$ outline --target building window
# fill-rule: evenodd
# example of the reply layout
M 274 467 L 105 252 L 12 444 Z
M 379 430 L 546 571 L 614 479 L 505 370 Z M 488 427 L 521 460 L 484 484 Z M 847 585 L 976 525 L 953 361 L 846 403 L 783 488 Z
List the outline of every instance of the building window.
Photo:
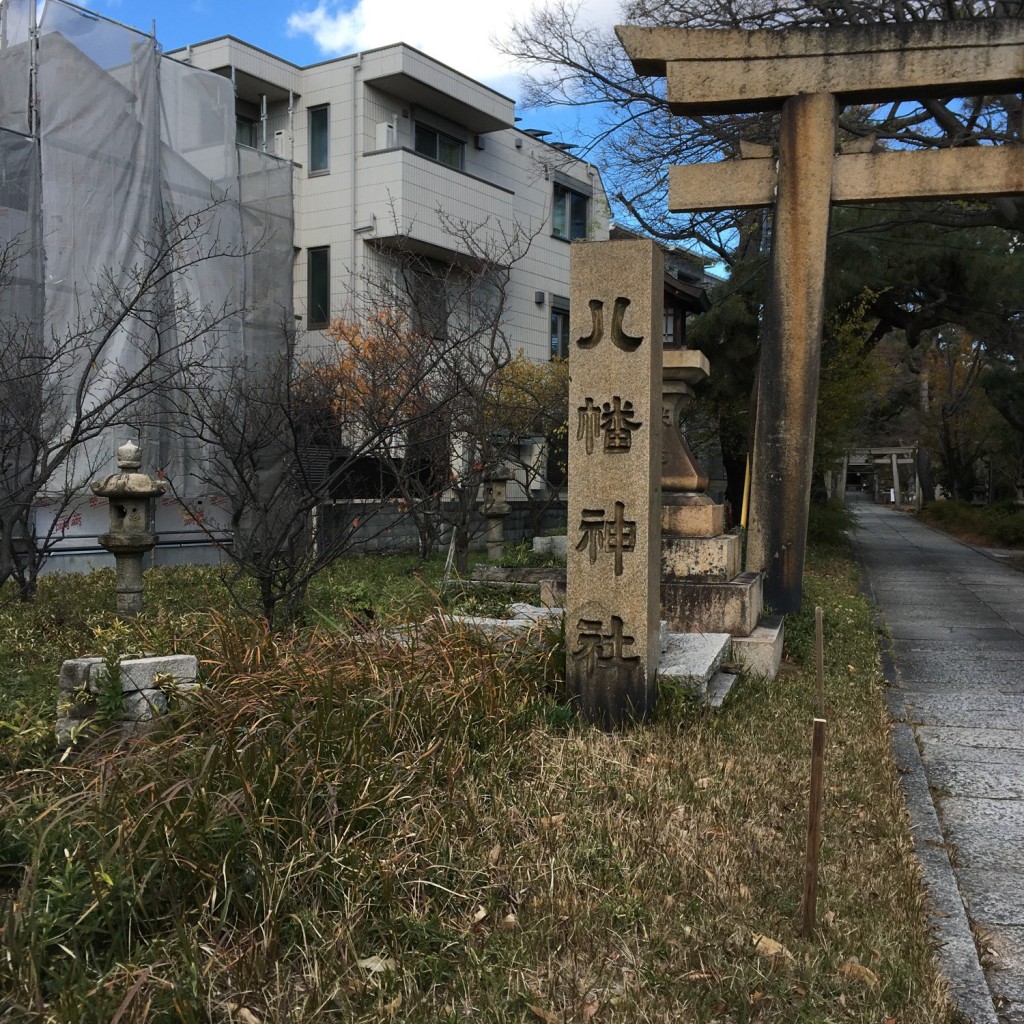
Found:
M 308 125 L 309 147 L 308 162 L 309 174 L 327 173 L 329 169 L 329 105 L 308 108 Z
M 550 320 L 550 359 L 567 359 L 569 352 L 569 300 L 559 296 L 553 296 Z
M 236 117 L 236 143 L 251 148 L 258 148 L 258 134 L 259 124 L 252 119 L 240 115 Z
M 554 236 L 569 240 L 587 238 L 588 210 L 588 197 L 556 182 L 554 186 L 552 232 Z
M 326 246 L 307 249 L 307 329 L 322 329 L 328 326 L 330 314 L 330 248 Z
M 415 151 L 423 155 L 456 169 L 462 169 L 464 161 L 464 152 L 465 146 L 463 142 L 423 124 L 417 122 L 415 126 Z

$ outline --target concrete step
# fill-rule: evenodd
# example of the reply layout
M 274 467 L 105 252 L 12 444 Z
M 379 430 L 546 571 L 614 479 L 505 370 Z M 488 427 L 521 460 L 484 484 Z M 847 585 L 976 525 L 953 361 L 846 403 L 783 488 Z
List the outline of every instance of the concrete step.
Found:
M 748 675 L 772 679 L 777 675 L 783 657 L 784 629 L 784 615 L 762 616 L 757 627 L 746 637 L 733 637 L 733 659 Z
M 660 679 L 687 688 L 703 701 L 708 693 L 710 682 L 719 670 L 722 663 L 729 657 L 732 638 L 729 633 L 681 633 L 669 632 L 664 643 L 659 670 Z

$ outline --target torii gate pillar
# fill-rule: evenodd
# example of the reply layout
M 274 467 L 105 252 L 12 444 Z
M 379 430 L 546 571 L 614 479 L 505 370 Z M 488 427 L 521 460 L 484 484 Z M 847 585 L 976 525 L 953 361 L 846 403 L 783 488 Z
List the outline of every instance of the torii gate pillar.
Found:
M 987 95 L 1018 92 L 1024 77 L 1024 22 L 1015 19 L 758 31 L 619 27 L 615 28 L 639 75 L 666 76 L 669 107 L 676 114 L 699 116 L 733 112 L 782 111 L 777 170 L 770 150 L 739 159 L 669 168 L 669 209 L 680 212 L 774 205 L 771 286 L 763 322 L 746 568 L 765 571 L 764 596 L 776 613 L 800 610 L 813 455 L 823 313 L 826 247 L 831 203 L 1024 195 L 1024 147 L 1017 145 L 966 147 L 927 151 L 871 152 L 857 142 L 836 154 L 836 116 L 840 104 L 919 100 L 926 96 Z
M 771 284 L 763 320 L 754 449 L 759 455 L 752 463 L 746 570 L 765 572 L 764 599 L 774 612 L 786 613 L 799 610 L 812 471 L 824 301 L 825 265 L 830 213 L 831 184 L 836 135 L 836 100 L 830 93 L 803 94 L 786 100 L 782 108 L 779 144 L 778 188 L 772 239 Z

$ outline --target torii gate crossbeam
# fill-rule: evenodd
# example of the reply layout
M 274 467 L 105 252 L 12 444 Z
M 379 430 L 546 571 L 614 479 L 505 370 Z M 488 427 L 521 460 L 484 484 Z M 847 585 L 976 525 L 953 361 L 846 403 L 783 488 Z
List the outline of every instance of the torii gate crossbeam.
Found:
M 796 612 L 800 606 L 814 444 L 829 216 L 831 204 L 905 199 L 976 198 L 1024 194 L 1024 147 L 1020 144 L 909 152 L 836 152 L 837 111 L 842 104 L 956 95 L 987 95 L 1020 91 L 1024 76 L 1024 21 L 995 20 L 757 31 L 615 28 L 638 74 L 666 76 L 669 107 L 680 115 L 781 110 L 777 163 L 768 152 L 755 158 L 669 168 L 669 208 L 676 212 L 774 205 L 770 290 L 763 318 L 746 568 L 765 571 L 765 598 L 775 612 Z

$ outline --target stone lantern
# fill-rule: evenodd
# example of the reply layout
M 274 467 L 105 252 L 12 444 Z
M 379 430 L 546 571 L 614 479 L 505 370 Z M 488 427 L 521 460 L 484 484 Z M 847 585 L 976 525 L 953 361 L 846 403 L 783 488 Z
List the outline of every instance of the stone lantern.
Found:
M 142 562 L 145 553 L 153 549 L 159 538 L 148 530 L 153 499 L 167 491 L 168 482 L 155 480 L 138 471 L 141 465 L 141 448 L 129 441 L 116 450 L 117 462 L 120 472 L 89 484 L 93 493 L 109 500 L 109 532 L 98 537 L 98 543 L 115 556 L 117 608 L 119 614 L 134 615 L 143 610 Z
M 507 483 L 511 476 L 508 470 L 503 467 L 498 467 L 485 475 L 483 482 L 484 491 L 483 512 L 487 521 L 487 556 L 489 561 L 500 561 L 503 557 L 503 523 L 511 508 L 507 501 Z

